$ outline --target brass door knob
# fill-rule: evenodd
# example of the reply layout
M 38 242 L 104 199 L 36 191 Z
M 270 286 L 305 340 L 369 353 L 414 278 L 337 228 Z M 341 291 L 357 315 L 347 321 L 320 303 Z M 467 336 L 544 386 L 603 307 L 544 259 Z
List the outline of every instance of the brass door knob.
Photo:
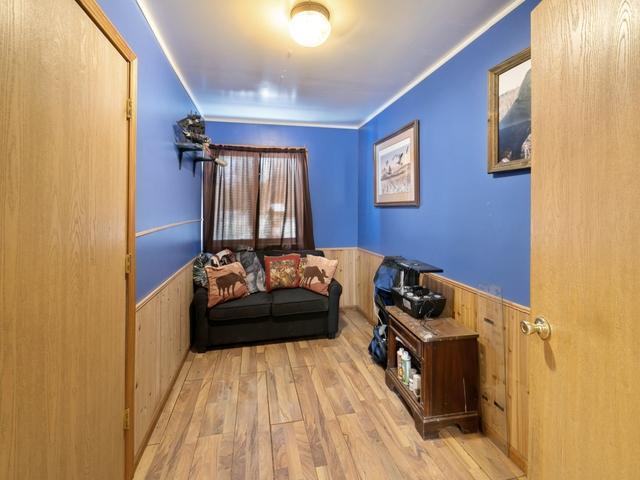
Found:
M 533 323 L 523 320 L 520 323 L 520 328 L 521 332 L 525 335 L 531 335 L 537 333 L 542 340 L 545 340 L 549 338 L 551 334 L 551 327 L 544 317 L 537 317 Z

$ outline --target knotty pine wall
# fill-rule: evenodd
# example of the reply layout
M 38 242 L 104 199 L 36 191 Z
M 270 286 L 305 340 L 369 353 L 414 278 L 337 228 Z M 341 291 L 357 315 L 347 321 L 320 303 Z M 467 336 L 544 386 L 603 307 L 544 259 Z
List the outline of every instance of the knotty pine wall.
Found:
M 474 288 L 438 275 L 428 275 L 423 278 L 424 285 L 445 295 L 447 299 L 447 306 L 443 314 L 454 318 L 479 333 L 480 353 L 481 402 L 483 431 L 525 471 L 527 466 L 528 437 L 528 394 L 527 345 L 526 338 L 518 332 L 520 319 L 529 319 L 529 308 L 507 301 L 502 301 Z M 384 256 L 359 248 L 355 254 L 347 255 L 343 260 L 354 259 L 355 266 L 343 267 L 355 272 L 356 305 L 371 322 L 375 322 L 373 300 L 373 277 Z
M 326 258 L 338 260 L 338 266 L 334 278 L 341 283 L 343 289 L 340 301 L 341 307 L 354 307 L 358 305 L 357 299 L 356 278 L 356 269 L 358 254 L 358 250 L 355 246 L 348 248 L 320 248 L 324 253 Z
M 136 311 L 135 393 L 134 421 L 134 449 L 137 461 L 142 453 L 144 447 L 174 382 L 190 346 L 190 329 L 189 306 L 193 296 L 192 269 L 192 261 L 190 261 L 137 304 Z

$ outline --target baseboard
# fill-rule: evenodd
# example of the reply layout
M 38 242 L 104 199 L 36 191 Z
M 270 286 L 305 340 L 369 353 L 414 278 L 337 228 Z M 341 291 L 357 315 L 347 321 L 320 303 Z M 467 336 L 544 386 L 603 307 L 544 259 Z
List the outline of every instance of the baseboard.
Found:
M 502 437 L 487 424 L 482 421 L 482 432 L 504 453 L 523 471 L 523 473 L 527 474 L 528 464 L 527 459 L 511 446 L 509 446 L 507 440 Z
M 378 323 L 373 319 L 368 317 L 367 313 L 363 311 L 363 309 L 358 305 L 354 305 L 352 306 L 348 306 L 343 308 L 350 308 L 354 309 L 358 312 L 373 326 L 374 326 Z
M 507 440 L 499 434 L 486 423 L 483 420 L 481 423 L 482 431 L 506 456 L 508 454 L 509 448 Z
M 511 460 L 526 474 L 528 474 L 528 462 L 526 458 L 516 450 L 511 447 L 509 449 L 508 455 Z

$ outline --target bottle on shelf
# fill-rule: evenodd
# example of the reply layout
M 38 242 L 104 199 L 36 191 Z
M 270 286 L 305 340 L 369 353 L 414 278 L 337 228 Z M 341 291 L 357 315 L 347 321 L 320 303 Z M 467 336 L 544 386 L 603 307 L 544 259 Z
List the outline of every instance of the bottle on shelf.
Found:
M 403 382 L 406 386 L 407 385 L 409 384 L 411 365 L 411 360 L 410 355 L 408 351 L 404 351 L 402 356 Z
M 421 375 L 417 373 L 413 376 L 414 386 L 414 392 L 416 396 L 416 397 L 420 398 L 421 388 Z
M 397 374 L 399 379 L 402 380 L 403 378 L 402 360 L 404 352 L 405 352 L 403 348 L 401 346 L 397 351 Z

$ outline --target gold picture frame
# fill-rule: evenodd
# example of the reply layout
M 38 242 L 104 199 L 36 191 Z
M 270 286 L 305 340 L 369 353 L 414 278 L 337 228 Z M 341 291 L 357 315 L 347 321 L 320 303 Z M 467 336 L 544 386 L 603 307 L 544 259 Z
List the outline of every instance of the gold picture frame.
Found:
M 531 126 L 531 58 L 530 47 L 522 51 L 489 70 L 488 75 L 489 110 L 488 115 L 488 152 L 487 167 L 488 173 L 496 173 L 530 168 L 532 157 Z
M 374 175 L 374 206 L 378 207 L 405 206 L 420 206 L 420 179 L 419 130 L 419 120 L 415 120 L 375 143 L 373 147 Z

